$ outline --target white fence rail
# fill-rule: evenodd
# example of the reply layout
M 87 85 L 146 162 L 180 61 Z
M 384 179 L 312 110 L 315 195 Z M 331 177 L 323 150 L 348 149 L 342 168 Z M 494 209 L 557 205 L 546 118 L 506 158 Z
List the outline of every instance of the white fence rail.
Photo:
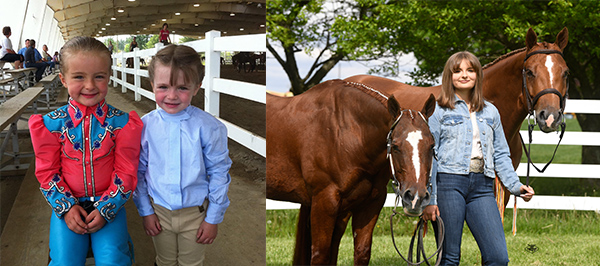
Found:
M 182 44 L 192 47 L 198 52 L 205 54 L 205 75 L 202 86 L 205 93 L 205 111 L 216 117 L 226 125 L 228 130 L 228 137 L 232 139 L 264 157 L 266 156 L 266 140 L 256 134 L 229 122 L 219 117 L 219 98 L 222 93 L 261 103 L 266 105 L 266 86 L 256 84 L 224 79 L 220 78 L 220 58 L 221 52 L 228 51 L 255 52 L 266 52 L 266 34 L 258 34 L 222 37 L 218 31 L 210 31 L 205 34 L 206 39 L 189 42 Z M 136 48 L 132 52 L 112 54 L 113 61 L 112 66 L 113 74 L 111 78 L 114 86 L 121 85 L 123 94 L 132 89 L 136 101 L 141 101 L 141 95 L 155 102 L 154 92 L 141 88 L 141 77 L 148 77 L 148 71 L 140 68 L 140 59 L 149 59 L 165 46 L 159 42 L 154 48 L 143 50 Z M 126 68 L 126 58 L 133 58 L 133 68 Z M 127 74 L 134 76 L 133 84 L 127 82 Z M 117 73 L 122 75 L 118 78 Z
M 520 198 L 517 199 L 518 208 L 529 209 L 581 210 L 588 211 L 600 211 L 600 197 L 568 196 L 557 196 L 535 195 L 530 202 L 525 202 Z M 596 164 L 562 164 L 552 163 L 543 173 L 539 173 L 532 167 L 530 171 L 530 176 L 535 177 L 570 178 L 581 178 L 600 179 L 600 165 Z M 560 145 L 573 145 L 600 146 L 600 132 L 572 132 L 566 131 Z M 600 101 L 596 100 L 567 100 L 565 113 L 572 113 L 600 114 Z M 532 139 L 534 144 L 556 145 L 559 139 L 559 135 L 555 133 L 550 133 L 546 134 L 535 130 Z M 275 201 L 267 199 L 266 206 L 267 210 L 288 209 L 295 209 L 299 208 L 299 204 L 287 202 Z M 394 207 L 395 194 L 391 193 L 387 197 L 384 207 Z M 520 176 L 526 176 L 526 164 L 523 163 L 518 166 L 516 173 Z M 511 197 L 506 208 L 513 208 L 514 204 L 514 197 Z M 527 131 L 520 131 L 526 142 L 528 142 Z M 535 165 L 542 165 L 540 162 Z

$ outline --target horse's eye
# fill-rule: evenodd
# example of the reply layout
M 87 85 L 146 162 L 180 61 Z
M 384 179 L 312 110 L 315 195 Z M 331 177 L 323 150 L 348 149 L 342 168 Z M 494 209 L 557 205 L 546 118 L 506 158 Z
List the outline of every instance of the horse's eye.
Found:
M 534 73 L 530 69 L 526 69 L 526 73 L 528 77 L 533 78 L 535 77 Z
M 568 77 L 570 73 L 570 71 L 568 70 L 566 70 L 563 75 L 564 78 L 568 78 Z

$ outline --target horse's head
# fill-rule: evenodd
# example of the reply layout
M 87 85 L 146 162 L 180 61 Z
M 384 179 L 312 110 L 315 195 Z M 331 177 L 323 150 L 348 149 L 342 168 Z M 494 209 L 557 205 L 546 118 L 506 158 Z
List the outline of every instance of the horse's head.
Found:
M 433 114 L 435 107 L 435 97 L 431 94 L 421 112 L 406 109 L 402 111 L 396 99 L 392 95 L 388 100 L 388 109 L 391 115 L 395 118 L 388 134 L 388 158 L 390 162 L 393 178 L 394 188 L 402 200 L 403 209 L 405 214 L 411 216 L 417 216 L 421 214 L 424 208 L 430 202 L 430 193 L 428 192 L 430 168 L 432 164 L 433 148 L 435 143 L 426 120 Z
M 535 116 L 538 125 L 542 131 L 547 132 L 556 131 L 563 120 L 564 105 L 568 90 L 568 79 L 569 69 L 563 57 L 562 52 L 568 42 L 568 31 L 566 27 L 557 35 L 555 43 L 537 43 L 537 36 L 534 31 L 530 28 L 526 37 L 526 55 L 523 67 L 523 86 L 526 99 L 528 103 L 529 112 L 535 111 Z

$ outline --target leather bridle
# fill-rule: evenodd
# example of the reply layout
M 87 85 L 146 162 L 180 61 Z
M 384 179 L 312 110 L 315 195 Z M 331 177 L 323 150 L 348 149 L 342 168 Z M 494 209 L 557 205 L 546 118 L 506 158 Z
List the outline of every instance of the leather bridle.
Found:
M 569 83 L 567 79 L 567 89 L 564 96 L 554 88 L 548 88 L 541 91 L 532 98 L 527 87 L 526 78 L 526 72 L 525 63 L 529 57 L 538 54 L 558 54 L 564 58 L 564 55 L 559 50 L 541 49 L 542 50 L 537 50 L 527 54 L 524 60 L 522 73 L 523 77 L 523 92 L 526 96 L 528 108 L 528 131 L 529 141 L 527 149 L 522 136 L 521 137 L 521 142 L 528 160 L 527 167 L 527 174 L 526 185 L 529 185 L 529 176 L 530 169 L 529 165 L 532 165 L 538 172 L 543 173 L 553 160 L 555 156 L 558 147 L 563 138 L 566 126 L 565 122 L 564 111 L 566 99 L 568 97 Z M 530 147 L 532 140 L 532 133 L 536 123 L 535 124 L 534 108 L 541 96 L 549 93 L 556 94 L 560 100 L 560 112 L 562 115 L 562 120 L 559 124 L 561 128 L 560 136 L 552 157 L 548 163 L 541 169 L 540 169 L 532 163 L 530 155 Z M 534 123 L 531 123 L 530 117 L 534 116 Z

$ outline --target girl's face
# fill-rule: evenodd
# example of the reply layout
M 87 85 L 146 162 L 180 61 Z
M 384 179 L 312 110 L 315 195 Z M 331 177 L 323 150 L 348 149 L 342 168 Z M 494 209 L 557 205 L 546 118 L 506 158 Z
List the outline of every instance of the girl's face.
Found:
M 476 71 L 468 60 L 463 59 L 460 64 L 459 68 L 455 69 L 452 74 L 452 82 L 455 90 L 470 90 L 474 88 L 477 77 Z
M 77 102 L 86 106 L 93 106 L 101 102 L 105 97 L 107 93 L 110 74 L 108 61 L 105 57 L 94 52 L 76 52 L 67 57 L 67 72 L 59 75 L 62 83 L 68 90 L 69 95 Z
M 156 62 L 156 66 L 154 72 L 154 78 L 152 85 L 155 96 L 156 103 L 165 111 L 170 114 L 175 114 L 187 108 L 190 104 L 193 96 L 195 96 L 199 90 L 201 84 L 186 83 L 183 71 L 179 71 L 176 74 L 172 86 L 170 83 L 171 72 L 172 70 L 170 66 L 163 65 L 159 62 Z

